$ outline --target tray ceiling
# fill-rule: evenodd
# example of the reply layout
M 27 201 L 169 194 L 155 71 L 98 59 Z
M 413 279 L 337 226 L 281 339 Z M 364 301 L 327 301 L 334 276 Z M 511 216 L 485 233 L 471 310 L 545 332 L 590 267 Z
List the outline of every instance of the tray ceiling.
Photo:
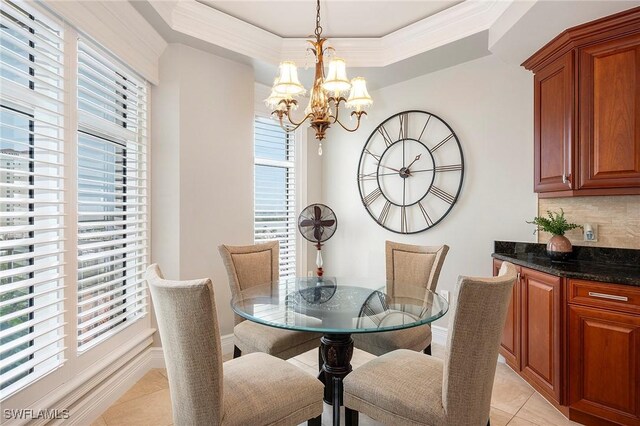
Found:
M 440 12 L 462 2 L 462 0 L 393 1 L 383 0 L 321 0 L 321 21 L 324 36 L 331 37 L 360 38 L 381 37 Z M 315 4 L 313 0 L 263 1 L 238 1 L 198 0 L 199 2 L 278 36 L 290 38 L 303 38 L 311 34 L 315 25 Z

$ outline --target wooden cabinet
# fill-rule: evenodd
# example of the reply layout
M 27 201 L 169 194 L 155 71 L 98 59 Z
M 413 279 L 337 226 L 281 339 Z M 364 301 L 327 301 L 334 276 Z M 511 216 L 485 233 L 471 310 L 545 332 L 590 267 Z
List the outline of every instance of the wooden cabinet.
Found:
M 516 371 L 520 371 L 520 317 L 520 275 L 521 271 L 520 267 L 516 267 L 518 271 L 518 279 L 513 289 L 512 293 L 511 302 L 508 309 L 507 316 L 502 336 L 501 343 L 500 354 L 504 357 L 507 364 Z M 493 259 L 493 275 L 497 277 L 502 261 Z
M 538 391 L 557 402 L 561 404 L 561 377 L 560 373 L 561 359 L 561 300 L 561 278 L 540 272 L 522 268 L 521 279 L 521 372 Z
M 521 376 L 557 408 L 571 419 L 587 425 L 618 424 L 640 426 L 640 287 L 563 278 L 518 266 L 519 278 L 515 286 L 502 337 L 500 351 L 509 366 Z M 503 261 L 493 259 L 493 271 L 496 276 Z
M 561 191 L 573 189 L 574 176 L 573 127 L 574 77 L 573 52 L 568 52 L 534 75 L 534 102 L 535 106 L 534 115 L 534 191 L 539 192 Z
M 606 310 L 570 305 L 569 310 L 569 326 L 571 331 L 569 339 L 571 358 L 569 365 L 570 387 L 570 411 L 578 415 L 573 417 L 589 423 L 597 423 L 596 419 L 580 416 L 580 414 L 588 414 L 613 421 L 621 424 L 640 425 L 640 317 Z
M 562 349 L 561 328 L 562 324 L 561 315 L 562 292 L 561 278 L 522 267 L 517 267 L 518 279 L 514 287 L 501 341 L 500 353 L 510 367 L 523 376 L 540 392 L 557 404 L 561 404 L 561 374 L 560 370 Z M 498 274 L 502 261 L 494 259 L 493 266 L 494 276 Z
M 640 194 L 640 7 L 566 30 L 523 63 L 524 67 L 534 72 L 534 190 L 542 197 L 598 195 Z
M 640 33 L 607 42 L 579 49 L 580 139 L 580 166 L 579 189 L 640 187 Z
M 602 424 L 604 420 L 627 425 L 640 425 L 640 314 L 640 289 L 632 287 L 577 280 L 569 280 L 569 306 L 568 310 L 569 346 L 569 405 L 571 418 L 587 424 Z

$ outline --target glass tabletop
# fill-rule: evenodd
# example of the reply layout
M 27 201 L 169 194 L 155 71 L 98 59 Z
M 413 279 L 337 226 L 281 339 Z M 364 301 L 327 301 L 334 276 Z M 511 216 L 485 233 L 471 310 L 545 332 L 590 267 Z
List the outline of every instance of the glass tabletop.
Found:
M 409 328 L 424 324 L 430 323 L 443 316 L 448 311 L 448 303 L 439 295 L 422 287 L 366 279 L 326 277 L 296 277 L 249 287 L 232 299 L 231 306 L 235 313 L 248 320 L 270 326 L 293 330 L 318 332 L 327 334 L 376 332 Z

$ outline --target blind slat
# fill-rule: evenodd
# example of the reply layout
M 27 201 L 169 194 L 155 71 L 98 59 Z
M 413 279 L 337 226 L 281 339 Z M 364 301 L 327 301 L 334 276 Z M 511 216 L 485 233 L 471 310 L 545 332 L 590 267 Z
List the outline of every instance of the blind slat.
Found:
M 146 130 L 147 124 L 146 85 L 126 69 L 117 65 L 109 56 L 81 40 L 78 47 L 79 61 L 78 84 L 79 108 L 78 169 L 78 247 L 78 347 L 81 351 L 93 343 L 102 341 L 128 324 L 131 318 L 145 314 L 146 294 L 143 272 L 146 265 L 148 238 L 147 208 L 148 204 L 147 185 Z
M 297 224 L 296 209 L 295 166 L 295 139 L 293 135 L 285 133 L 275 121 L 257 116 L 254 122 L 255 179 L 254 186 L 254 241 L 259 242 L 273 240 L 278 240 L 280 244 L 280 277 L 295 276 L 296 249 L 295 245 Z

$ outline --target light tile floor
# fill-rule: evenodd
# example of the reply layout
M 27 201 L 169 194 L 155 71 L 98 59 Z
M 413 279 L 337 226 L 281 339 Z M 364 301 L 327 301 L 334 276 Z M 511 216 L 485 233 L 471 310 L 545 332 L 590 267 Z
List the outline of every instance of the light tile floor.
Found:
M 491 426 L 530 426 L 577 425 L 578 423 L 569 421 L 506 365 L 498 363 L 491 402 Z M 172 426 L 171 402 L 165 369 L 156 369 L 150 371 L 95 421 L 91 426 Z M 313 350 L 289 360 L 293 364 L 312 375 L 317 376 L 317 351 Z M 356 349 L 352 361 L 352 365 L 354 369 L 374 358 L 371 354 Z M 332 417 L 330 405 L 325 404 L 323 416 L 323 425 L 330 425 Z M 360 426 L 379 426 L 379 423 L 361 414 Z M 442 357 L 443 351 L 442 346 L 434 345 L 434 356 Z

